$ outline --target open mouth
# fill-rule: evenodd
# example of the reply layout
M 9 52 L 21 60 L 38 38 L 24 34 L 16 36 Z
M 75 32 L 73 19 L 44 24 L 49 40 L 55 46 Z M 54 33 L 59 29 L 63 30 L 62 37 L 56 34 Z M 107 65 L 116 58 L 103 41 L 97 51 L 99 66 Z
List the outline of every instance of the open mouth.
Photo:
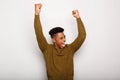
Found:
M 65 47 L 65 43 L 62 43 L 61 46 L 64 47 Z

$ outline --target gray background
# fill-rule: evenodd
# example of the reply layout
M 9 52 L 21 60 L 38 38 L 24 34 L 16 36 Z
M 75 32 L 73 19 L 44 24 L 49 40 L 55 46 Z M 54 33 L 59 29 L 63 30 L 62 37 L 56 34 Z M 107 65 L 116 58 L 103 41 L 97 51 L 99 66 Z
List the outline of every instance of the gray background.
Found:
M 41 20 L 43 27 L 43 31 L 46 38 L 49 43 L 51 43 L 51 40 L 49 34 L 48 36 L 48 31 L 52 28 L 56 26 L 60 26 L 64 28 L 67 39 L 67 43 L 71 43 L 77 36 L 77 27 L 76 22 L 71 13 L 72 9 L 78 9 L 80 13 L 81 18 L 85 26 L 87 34 L 86 40 L 85 41 L 81 48 L 78 50 L 74 56 L 74 79 L 77 80 L 120 80 L 120 30 L 119 32 L 120 26 L 120 0 L 0 0 L 0 80 L 47 80 L 46 73 L 46 71 L 44 59 L 42 54 L 38 47 L 34 30 L 34 4 L 39 2 L 40 4 L 40 1 L 43 5 L 41 13 Z

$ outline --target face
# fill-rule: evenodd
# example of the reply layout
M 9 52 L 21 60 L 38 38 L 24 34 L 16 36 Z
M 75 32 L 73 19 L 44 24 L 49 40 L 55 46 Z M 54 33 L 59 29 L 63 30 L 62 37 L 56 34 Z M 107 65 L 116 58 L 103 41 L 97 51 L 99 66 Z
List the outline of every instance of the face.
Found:
M 66 39 L 64 33 L 62 32 L 55 34 L 53 38 L 52 39 L 52 40 L 56 47 L 60 48 L 64 48 L 65 46 Z

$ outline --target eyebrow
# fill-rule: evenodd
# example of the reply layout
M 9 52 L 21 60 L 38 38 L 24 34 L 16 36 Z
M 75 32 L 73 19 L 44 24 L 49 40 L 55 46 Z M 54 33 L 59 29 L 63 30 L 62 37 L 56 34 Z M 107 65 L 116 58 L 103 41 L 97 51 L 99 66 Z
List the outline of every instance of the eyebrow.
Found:
M 63 36 L 66 37 L 66 35 Z

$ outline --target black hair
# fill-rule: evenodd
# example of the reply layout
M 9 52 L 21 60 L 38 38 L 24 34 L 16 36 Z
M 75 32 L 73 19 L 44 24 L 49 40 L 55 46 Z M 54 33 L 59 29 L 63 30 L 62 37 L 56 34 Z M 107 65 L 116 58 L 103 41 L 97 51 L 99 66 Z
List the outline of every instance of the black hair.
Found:
M 59 33 L 59 32 L 63 32 L 65 30 L 63 28 L 59 27 L 54 27 L 56 28 L 52 28 L 49 32 L 49 36 L 50 35 L 52 39 L 53 37 L 53 35 Z

